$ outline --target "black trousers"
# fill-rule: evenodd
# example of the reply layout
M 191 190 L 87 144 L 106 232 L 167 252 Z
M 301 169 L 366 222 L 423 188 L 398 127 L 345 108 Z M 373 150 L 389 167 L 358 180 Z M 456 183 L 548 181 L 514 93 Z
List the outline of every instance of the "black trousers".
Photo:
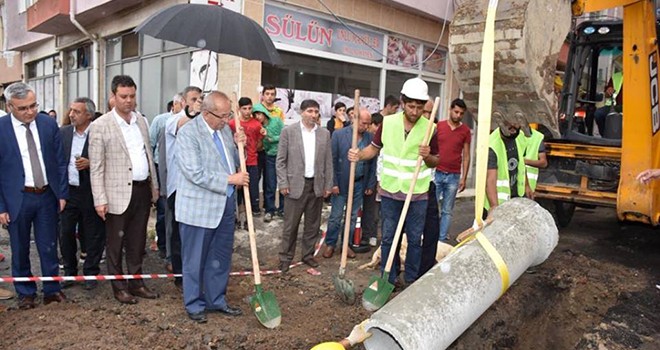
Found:
M 170 220 L 172 233 L 170 243 L 170 249 L 172 268 L 174 274 L 182 274 L 182 266 L 181 243 L 179 228 L 179 224 L 175 218 L 175 206 L 176 192 L 173 192 L 167 199 L 167 203 L 169 210 L 171 210 Z M 175 279 L 175 284 L 180 284 L 183 280 L 179 277 Z
M 81 251 L 87 252 L 87 256 L 83 265 L 83 275 L 98 275 L 100 271 L 99 265 L 105 245 L 105 227 L 103 221 L 97 214 L 94 207 L 92 194 L 90 189 L 84 190 L 76 186 L 69 186 L 70 196 L 66 204 L 65 208 L 60 215 L 60 248 L 63 260 L 64 268 L 64 274 L 68 276 L 73 276 L 78 275 L 78 267 L 76 233 L 76 225 L 81 239 Z
M 420 277 L 433 267 L 437 262 L 435 258 L 437 251 L 437 245 L 439 238 L 439 227 L 440 223 L 438 205 L 436 194 L 435 184 L 431 180 L 428 195 L 428 202 L 423 235 L 422 250 L 422 255 L 419 273 Z

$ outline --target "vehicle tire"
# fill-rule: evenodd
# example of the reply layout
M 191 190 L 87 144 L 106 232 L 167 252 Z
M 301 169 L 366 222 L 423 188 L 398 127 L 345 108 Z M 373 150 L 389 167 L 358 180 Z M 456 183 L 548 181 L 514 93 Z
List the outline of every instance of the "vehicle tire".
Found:
M 575 210 L 575 204 L 556 200 L 554 202 L 554 217 L 559 228 L 563 228 L 568 226 L 574 214 Z

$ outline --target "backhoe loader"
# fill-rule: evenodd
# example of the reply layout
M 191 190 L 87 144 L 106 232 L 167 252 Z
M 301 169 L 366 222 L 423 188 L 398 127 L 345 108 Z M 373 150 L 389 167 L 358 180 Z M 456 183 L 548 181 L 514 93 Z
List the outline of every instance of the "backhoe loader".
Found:
M 545 134 L 545 143 L 549 166 L 539 173 L 536 197 L 551 206 L 558 224 L 565 227 L 570 222 L 575 206 L 593 207 L 600 206 L 616 208 L 618 220 L 640 222 L 656 226 L 660 224 L 660 181 L 645 186 L 636 180 L 638 173 L 649 168 L 660 168 L 660 119 L 658 75 L 658 26 L 655 1 L 646 0 L 499 0 L 495 29 L 495 52 L 493 98 L 493 113 L 499 113 L 513 120 L 521 116 Z M 450 28 L 449 53 L 454 74 L 469 106 L 477 106 L 481 47 L 488 0 L 459 1 Z M 623 19 L 587 17 L 587 14 L 618 7 L 622 8 Z M 557 78 L 557 61 L 562 45 L 568 45 L 568 57 Z

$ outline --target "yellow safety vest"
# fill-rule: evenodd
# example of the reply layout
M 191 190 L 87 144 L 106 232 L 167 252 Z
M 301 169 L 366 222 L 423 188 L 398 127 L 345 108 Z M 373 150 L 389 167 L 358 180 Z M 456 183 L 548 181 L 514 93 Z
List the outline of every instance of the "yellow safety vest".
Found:
M 409 189 L 414 173 L 419 152 L 419 147 L 422 143 L 429 120 L 423 117 L 419 118 L 416 123 L 410 131 L 407 137 L 404 137 L 404 115 L 402 111 L 393 115 L 385 117 L 382 124 L 382 132 L 381 139 L 384 140 L 381 152 L 383 156 L 383 166 L 381 176 L 381 188 L 390 193 L 396 193 L 398 192 L 407 193 Z M 412 194 L 422 194 L 428 192 L 432 172 L 423 162 Z
M 526 138 L 527 144 L 525 151 L 524 159 L 535 160 L 539 160 L 538 153 L 540 146 L 544 139 L 544 135 L 536 130 L 531 129 L 531 133 L 530 137 Z M 530 186 L 533 191 L 535 190 L 538 179 L 539 169 L 535 167 L 530 166 L 526 166 L 527 173 L 527 177 Z
M 511 195 L 510 186 L 510 182 L 508 166 L 508 158 L 505 145 L 502 139 L 499 127 L 491 133 L 489 141 L 489 148 L 493 150 L 497 156 L 497 182 L 496 186 L 497 190 L 498 205 L 510 199 Z M 518 156 L 517 183 L 518 195 L 521 196 L 525 194 L 525 173 L 526 169 L 524 163 L 524 153 L 526 146 L 526 137 L 521 131 L 515 141 L 517 146 Z M 490 204 L 487 198 L 483 205 L 486 210 L 490 209 Z

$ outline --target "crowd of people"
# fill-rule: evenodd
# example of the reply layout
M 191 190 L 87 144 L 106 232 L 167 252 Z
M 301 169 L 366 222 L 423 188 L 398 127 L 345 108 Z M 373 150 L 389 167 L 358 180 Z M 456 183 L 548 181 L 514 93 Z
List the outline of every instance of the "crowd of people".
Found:
M 400 276 L 398 254 L 389 281 L 399 288 L 406 288 L 435 264 L 436 242 L 447 240 L 456 194 L 464 190 L 470 165 L 471 130 L 462 122 L 468 107 L 461 99 L 452 100 L 447 118 L 435 123 L 427 84 L 419 78 L 408 79 L 402 87 L 400 99 L 388 96 L 383 110 L 372 114 L 356 105 L 350 113 L 342 103 L 335 104 L 336 114 L 326 129 L 320 126 L 319 103 L 305 99 L 300 106 L 300 121 L 285 126 L 282 111 L 275 105 L 276 89 L 271 85 L 264 86 L 258 104 L 246 97 L 239 98 L 235 109 L 227 94 L 215 90 L 203 96 L 200 88 L 189 85 L 171 99 L 167 112 L 155 117 L 150 125 L 136 109 L 137 86 L 130 76 L 120 75 L 112 79 L 109 112 L 97 113 L 95 103 L 87 97 L 74 98 L 63 127 L 45 113 L 40 113 L 35 90 L 25 82 L 9 85 L 4 92 L 10 114 L 0 119 L 0 223 L 8 228 L 10 237 L 12 277 L 33 276 L 29 256 L 32 231 L 39 256 L 42 276 L 58 276 L 60 258 L 65 276 L 98 275 L 104 251 L 108 274 L 141 274 L 147 239 L 147 222 L 153 205 L 157 206 L 157 247 L 169 270 L 184 277 L 174 279 L 190 319 L 204 323 L 210 311 L 236 316 L 243 311 L 228 304 L 225 297 L 231 264 L 235 228 L 245 225 L 237 210 L 242 201 L 238 191 L 249 191 L 253 217 L 263 217 L 264 223 L 281 217 L 283 223 L 279 270 L 286 274 L 296 255 L 299 226 L 304 215 L 300 254 L 302 262 L 314 268 L 320 265 L 313 252 L 318 239 L 324 198 L 332 197 L 324 258 L 331 258 L 338 248 L 348 191 L 351 162 L 355 162 L 353 208 L 349 217 L 352 234 L 359 208 L 363 208 L 364 244 L 377 245 L 377 227 L 382 224 L 381 251 L 387 257 L 419 156 L 423 161 L 413 190 L 404 228 L 407 238 L 405 272 Z M 495 117 L 498 127 L 491 135 L 487 179 L 487 210 L 513 197 L 533 196 L 539 168 L 547 166 L 542 135 L 529 127 L 524 120 L 513 121 Z M 153 299 L 160 297 L 140 279 L 111 281 L 114 298 L 121 303 L 136 304 L 140 298 Z M 37 307 L 37 285 L 33 282 L 14 283 L 20 310 Z M 43 282 L 43 304 L 65 301 L 63 290 L 73 283 Z M 247 172 L 240 171 L 237 143 L 244 143 Z M 657 169 L 639 174 L 643 183 L 660 175 Z M 12 298 L 14 293 L 0 288 L 0 299 Z M 357 148 L 351 148 L 353 128 L 357 128 Z M 87 280 L 84 289 L 97 289 L 97 281 Z M 430 139 L 424 144 L 426 128 L 432 128 Z M 86 260 L 79 271 L 79 259 L 83 253 Z M 263 182 L 263 201 L 258 187 Z M 233 119 L 237 112 L 240 128 Z M 351 249 L 346 255 L 356 257 Z

